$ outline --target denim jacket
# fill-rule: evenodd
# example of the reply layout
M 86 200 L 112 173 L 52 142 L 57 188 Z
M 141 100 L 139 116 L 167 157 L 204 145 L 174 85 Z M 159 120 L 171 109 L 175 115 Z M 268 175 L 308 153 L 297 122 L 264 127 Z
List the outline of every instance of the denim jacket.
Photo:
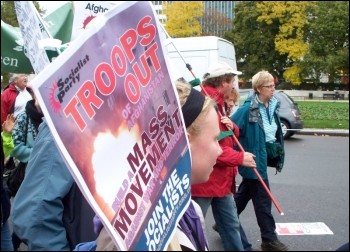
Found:
M 55 251 L 70 250 L 69 243 L 66 236 L 66 231 L 62 220 L 64 207 L 62 200 L 68 193 L 73 184 L 74 180 L 67 167 L 55 143 L 49 128 L 45 121 L 39 127 L 39 132 L 26 169 L 25 177 L 13 202 L 11 212 L 14 230 L 19 237 L 27 244 L 30 251 L 41 250 L 50 250 Z

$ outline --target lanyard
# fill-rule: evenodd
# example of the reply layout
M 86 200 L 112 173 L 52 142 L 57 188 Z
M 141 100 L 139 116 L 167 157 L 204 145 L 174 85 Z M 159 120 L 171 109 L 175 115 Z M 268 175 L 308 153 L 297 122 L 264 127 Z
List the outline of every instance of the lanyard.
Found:
M 270 123 L 271 124 L 270 114 L 269 107 L 268 105 L 267 107 L 264 108 L 266 108 L 266 112 L 269 124 Z

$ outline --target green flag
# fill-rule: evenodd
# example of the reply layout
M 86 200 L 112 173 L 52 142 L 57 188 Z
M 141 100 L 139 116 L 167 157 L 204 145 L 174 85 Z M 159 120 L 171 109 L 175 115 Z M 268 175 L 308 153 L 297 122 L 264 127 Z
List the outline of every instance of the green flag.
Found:
M 1 20 L 1 72 L 24 73 L 30 74 L 35 73 L 29 60 L 26 56 L 24 52 L 23 42 L 23 38 L 19 27 L 14 27 L 8 24 Z M 61 40 L 63 44 L 70 42 L 71 36 L 72 27 L 73 19 L 73 13 L 72 2 L 67 2 L 59 8 L 50 14 L 44 17 L 45 24 L 53 38 Z M 52 56 L 58 56 L 50 52 L 48 51 L 49 58 Z
M 43 17 L 45 24 L 49 31 L 52 36 L 53 37 L 62 41 L 62 44 L 65 44 L 71 41 L 71 37 L 73 20 L 74 16 L 73 9 L 73 5 L 71 1 L 69 1 L 56 10 L 50 14 L 46 16 Z
M 18 27 L 14 27 L 6 23 L 1 20 L 1 72 L 11 72 L 26 73 L 31 74 L 29 73 L 34 73 L 30 60 L 26 57 L 24 53 L 23 40 L 21 33 L 21 31 Z

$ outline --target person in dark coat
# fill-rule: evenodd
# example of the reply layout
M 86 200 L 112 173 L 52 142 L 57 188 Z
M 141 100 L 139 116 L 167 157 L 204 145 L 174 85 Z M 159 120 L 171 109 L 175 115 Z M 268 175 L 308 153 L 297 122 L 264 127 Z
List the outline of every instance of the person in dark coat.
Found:
M 267 169 L 267 165 L 275 167 L 277 171 L 281 171 L 284 163 L 284 146 L 283 135 L 278 112 L 279 102 L 274 96 L 275 84 L 273 76 L 267 71 L 260 71 L 252 77 L 252 84 L 255 94 L 246 100 L 244 104 L 235 112 L 231 118 L 239 128 L 240 132 L 239 140 L 244 150 L 252 152 L 255 156 L 256 164 L 256 168 L 268 188 L 269 184 Z M 242 164 L 239 168 L 239 172 L 243 179 L 237 191 L 234 195 L 238 214 L 240 214 L 246 207 L 249 201 L 252 200 L 254 207 L 255 213 L 260 230 L 262 242 L 261 249 L 265 251 L 285 251 L 289 248 L 277 238 L 275 221 L 271 212 L 272 202 L 264 187 L 253 170 L 245 168 Z M 274 157 L 269 157 L 268 152 L 268 146 L 275 146 L 277 150 Z M 274 163 L 269 163 L 270 159 Z
M 4 180 L 3 182 L 4 174 L 4 170 L 5 160 L 9 155 L 12 151 L 14 147 L 11 134 L 15 123 L 14 116 L 9 114 L 6 119 L 2 125 L 1 140 L 1 251 L 13 251 L 14 249 L 12 243 L 11 232 L 8 223 L 8 219 L 10 215 L 11 204 L 10 199 L 8 192 L 4 186 Z

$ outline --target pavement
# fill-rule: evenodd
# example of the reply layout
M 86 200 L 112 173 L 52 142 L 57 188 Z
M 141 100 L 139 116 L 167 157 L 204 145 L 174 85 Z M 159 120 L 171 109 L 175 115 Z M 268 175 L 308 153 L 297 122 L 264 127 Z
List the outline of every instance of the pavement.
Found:
M 349 129 L 319 129 L 309 128 L 305 128 L 296 133 L 296 134 L 309 135 L 319 135 L 340 136 L 349 136 Z

